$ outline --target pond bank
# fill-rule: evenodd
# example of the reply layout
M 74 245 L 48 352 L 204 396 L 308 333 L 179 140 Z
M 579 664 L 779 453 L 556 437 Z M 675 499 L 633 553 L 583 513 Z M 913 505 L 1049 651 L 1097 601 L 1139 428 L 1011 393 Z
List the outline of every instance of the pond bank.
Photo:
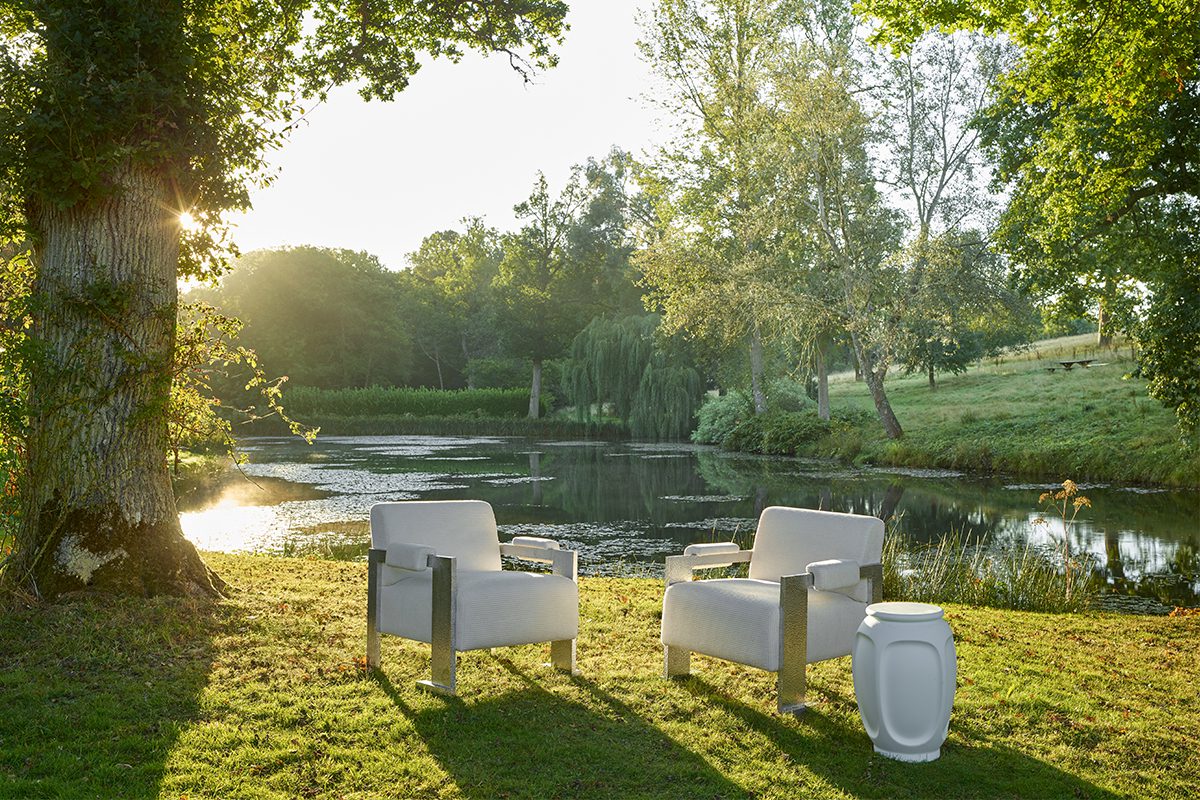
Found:
M 1133 617 L 1094 613 L 1058 616 L 947 606 L 959 656 L 959 684 L 944 756 L 932 764 L 905 765 L 875 756 L 857 716 L 848 658 L 809 666 L 811 710 L 799 719 L 773 714 L 774 676 L 729 663 L 696 656 L 693 679 L 663 682 L 658 632 L 662 584 L 651 580 L 582 578 L 578 676 L 572 678 L 543 669 L 548 650 L 539 645 L 463 654 L 459 672 L 462 699 L 447 700 L 419 692 L 412 683 L 428 669 L 428 647 L 385 636 L 381 674 L 363 673 L 365 565 L 352 563 L 209 554 L 208 561 L 235 589 L 230 598 L 212 606 L 174 599 L 124 600 L 85 596 L 61 604 L 0 614 L 0 796 L 94 796 L 118 786 L 127 797 L 393 797 L 401 785 L 411 797 L 838 797 L 953 796 L 1002 797 L 1187 797 L 1200 779 L 1192 744 L 1200 738 L 1200 617 Z

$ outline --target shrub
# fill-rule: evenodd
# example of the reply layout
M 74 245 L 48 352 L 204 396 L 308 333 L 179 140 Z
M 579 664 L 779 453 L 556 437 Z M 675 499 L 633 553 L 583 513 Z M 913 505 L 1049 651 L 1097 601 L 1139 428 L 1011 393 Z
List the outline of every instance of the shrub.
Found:
M 818 441 L 830 433 L 830 425 L 812 412 L 780 412 L 765 415 L 763 421 L 762 452 L 770 454 L 793 455 Z
M 763 416 L 757 415 L 748 418 L 737 424 L 721 442 L 722 446 L 726 449 L 741 452 L 759 453 L 763 451 L 763 445 L 765 428 Z
M 793 455 L 805 449 L 830 434 L 830 425 L 811 412 L 770 412 L 766 414 L 751 417 L 738 424 L 726 437 L 722 443 L 725 448 L 737 451 L 779 455 Z
M 751 417 L 753 409 L 748 399 L 739 392 L 733 391 L 723 396 L 707 398 L 697 413 L 698 426 L 691 436 L 693 442 L 707 444 L 723 444 L 740 422 Z
M 771 412 L 799 412 L 815 408 L 815 403 L 809 398 L 802 385 L 792 380 L 782 379 L 770 383 L 767 390 L 767 404 Z

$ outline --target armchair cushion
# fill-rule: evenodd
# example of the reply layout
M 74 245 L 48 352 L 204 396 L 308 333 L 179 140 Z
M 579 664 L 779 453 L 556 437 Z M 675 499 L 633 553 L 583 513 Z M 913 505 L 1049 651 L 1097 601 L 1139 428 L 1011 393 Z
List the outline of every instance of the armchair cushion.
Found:
M 806 565 L 825 559 L 853 560 L 861 564 L 880 563 L 884 534 L 884 523 L 878 518 L 859 515 L 775 506 L 766 508 L 761 514 L 754 542 L 749 578 L 777 581 L 783 576 L 806 572 Z M 854 587 L 845 592 L 864 604 L 870 599 L 867 581 L 858 581 Z
M 666 589 L 661 636 L 663 644 L 753 666 L 770 671 L 779 670 L 780 584 L 772 581 L 745 579 L 718 579 L 675 583 Z M 865 618 L 865 606 L 842 593 L 808 591 L 807 659 L 809 663 L 850 654 L 859 623 Z
M 456 578 L 456 633 L 454 647 L 460 651 L 576 638 L 578 631 L 578 588 L 576 582 L 561 576 L 510 571 L 466 570 L 459 568 Z M 380 590 L 380 628 L 382 632 L 429 643 L 431 635 L 432 569 L 419 572 L 406 572 L 401 579 Z
M 853 560 L 830 559 L 807 564 L 806 571 L 812 575 L 814 588 L 821 591 L 833 591 L 851 589 L 857 586 L 860 580 L 860 566 L 858 562 Z
M 439 555 L 456 557 L 458 570 L 501 570 L 501 563 L 495 518 L 491 506 L 484 501 L 472 500 L 449 501 L 406 501 L 377 503 L 370 508 L 372 547 L 384 549 L 395 542 L 433 547 Z

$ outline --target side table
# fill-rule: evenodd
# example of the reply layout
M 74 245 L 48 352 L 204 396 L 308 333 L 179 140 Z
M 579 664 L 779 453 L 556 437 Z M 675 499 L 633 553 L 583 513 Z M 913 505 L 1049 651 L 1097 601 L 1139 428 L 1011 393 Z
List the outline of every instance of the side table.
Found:
M 956 654 L 951 630 L 943 617 L 943 609 L 935 605 L 909 602 L 881 602 L 866 607 L 866 617 L 858 629 L 852 651 L 853 681 L 861 718 L 877 753 L 900 761 L 919 762 L 936 760 L 947 734 L 956 684 Z

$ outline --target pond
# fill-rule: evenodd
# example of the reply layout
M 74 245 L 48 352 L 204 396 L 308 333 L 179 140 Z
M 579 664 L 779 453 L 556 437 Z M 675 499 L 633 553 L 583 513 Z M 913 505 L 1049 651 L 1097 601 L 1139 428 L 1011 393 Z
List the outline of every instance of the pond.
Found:
M 484 499 L 494 507 L 503 540 L 517 534 L 546 536 L 578 550 L 584 574 L 655 574 L 664 558 L 695 541 L 749 540 L 762 507 L 784 505 L 895 517 L 894 526 L 916 542 L 931 542 L 954 530 L 991 546 L 1062 546 L 1062 522 L 1040 523 L 1039 495 L 1054 485 L 967 476 L 952 471 L 852 467 L 821 460 L 747 456 L 696 445 L 535 440 L 503 437 L 327 436 L 310 446 L 294 438 L 254 438 L 243 443 L 250 461 L 212 492 L 186 494 L 179 500 L 184 533 L 203 550 L 364 558 L 369 539 L 368 512 L 375 502 L 408 499 Z M 1093 553 L 1113 590 L 1185 605 L 1200 604 L 1200 492 L 1084 483 L 1080 489 L 1092 501 L 1068 532 L 1072 551 Z

